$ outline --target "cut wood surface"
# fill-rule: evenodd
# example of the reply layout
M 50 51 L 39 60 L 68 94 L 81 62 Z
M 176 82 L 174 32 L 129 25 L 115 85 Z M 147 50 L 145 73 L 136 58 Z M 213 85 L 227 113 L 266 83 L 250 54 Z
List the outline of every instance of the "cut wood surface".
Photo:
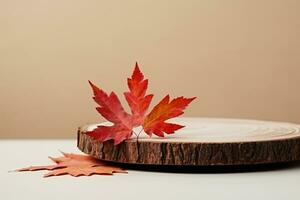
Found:
M 289 123 L 249 120 L 207 118 L 178 118 L 171 121 L 187 126 L 171 135 L 167 135 L 163 138 L 153 136 L 151 138 L 142 132 L 138 139 L 135 137 L 116 146 L 114 146 L 112 141 L 101 142 L 95 140 L 85 133 L 94 129 L 100 124 L 85 125 L 78 129 L 78 148 L 84 152 L 102 160 L 124 163 L 160 165 L 197 165 L 201 166 L 214 165 L 238 165 L 259 164 L 283 162 L 287 162 L 300 160 L 300 125 Z M 141 128 L 137 127 L 134 131 L 138 133 Z

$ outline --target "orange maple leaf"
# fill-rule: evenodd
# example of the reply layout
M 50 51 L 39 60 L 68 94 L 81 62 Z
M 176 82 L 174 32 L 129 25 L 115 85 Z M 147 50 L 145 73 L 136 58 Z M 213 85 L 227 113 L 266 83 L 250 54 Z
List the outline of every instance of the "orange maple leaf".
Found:
M 153 134 L 158 135 L 156 136 L 164 137 L 164 133 L 171 134 L 173 133 L 177 130 L 184 127 L 185 126 L 164 122 L 167 120 L 171 118 L 173 118 L 183 114 L 183 110 L 187 107 L 189 103 L 195 99 L 195 97 L 191 98 L 178 97 L 169 102 L 170 98 L 168 94 L 167 96 L 162 99 L 152 110 L 146 117 L 144 120 L 143 126 L 144 130 L 147 134 L 151 136 L 153 132 Z
M 106 126 L 100 125 L 95 130 L 87 132 L 87 134 L 100 141 L 114 140 L 114 144 L 116 145 L 131 137 L 133 132 L 132 128 L 142 125 L 145 132 L 150 136 L 154 134 L 163 138 L 164 134 L 172 134 L 177 130 L 185 126 L 164 122 L 167 120 L 178 116 L 184 113 L 183 110 L 187 107 L 189 103 L 195 99 L 195 97 L 191 98 L 178 97 L 169 102 L 170 99 L 168 94 L 159 104 L 157 104 L 147 116 L 146 112 L 154 95 L 150 94 L 145 94 L 148 86 L 148 79 L 144 79 L 144 75 L 140 70 L 138 64 L 136 63 L 132 76 L 127 79 L 129 90 L 129 92 L 124 92 L 125 98 L 131 110 L 131 114 L 127 113 L 122 106 L 118 97 L 113 91 L 109 96 L 101 89 L 100 89 L 89 81 L 94 93 L 94 100 L 101 106 L 96 108 L 101 115 L 114 124 L 111 126 Z
M 69 174 L 69 175 L 77 177 L 78 176 L 90 176 L 94 174 L 103 175 L 111 175 L 114 173 L 127 173 L 126 171 L 118 167 L 114 166 L 107 165 L 107 163 L 103 162 L 92 157 L 91 156 L 75 154 L 67 153 L 62 152 L 63 156 L 57 158 L 49 157 L 52 161 L 56 163 L 55 165 L 37 166 L 31 166 L 26 168 L 22 168 L 17 170 L 15 170 L 20 172 L 25 171 L 51 170 L 52 171 L 44 175 L 44 177 L 56 176 Z

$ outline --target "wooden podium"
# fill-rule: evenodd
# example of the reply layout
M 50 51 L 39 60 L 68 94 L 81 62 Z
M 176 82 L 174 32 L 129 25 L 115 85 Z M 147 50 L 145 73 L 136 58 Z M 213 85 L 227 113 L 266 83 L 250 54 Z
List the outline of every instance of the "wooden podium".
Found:
M 97 124 L 83 126 L 78 129 L 78 148 L 85 153 L 102 160 L 128 164 L 159 165 L 186 166 L 204 166 L 247 165 L 273 163 L 297 161 L 300 160 L 300 125 L 288 123 L 250 120 L 209 118 L 178 118 L 170 121 L 187 126 L 171 135 L 166 135 L 163 139 L 155 136 L 151 138 L 144 133 L 138 138 L 134 137 L 116 146 L 114 146 L 112 141 L 101 142 L 95 140 L 86 134 L 87 130 L 92 130 L 97 127 Z M 141 129 L 138 127 L 137 132 Z

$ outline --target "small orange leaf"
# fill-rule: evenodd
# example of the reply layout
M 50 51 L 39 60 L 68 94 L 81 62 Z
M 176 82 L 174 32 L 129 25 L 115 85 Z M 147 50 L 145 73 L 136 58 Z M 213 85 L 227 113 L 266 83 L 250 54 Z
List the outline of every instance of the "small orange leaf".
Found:
M 97 166 L 93 167 L 87 166 L 76 166 L 78 167 L 73 167 L 61 168 L 54 170 L 44 175 L 44 177 L 56 176 L 69 174 L 69 175 L 77 177 L 78 176 L 90 176 L 95 174 L 102 175 L 111 175 L 114 173 L 126 173 L 125 171 L 119 168 L 107 166 Z
M 63 156 L 55 158 L 49 157 L 52 161 L 56 163 L 55 165 L 41 166 L 33 166 L 16 170 L 20 172 L 23 171 L 51 170 L 52 171 L 44 175 L 44 177 L 57 176 L 62 175 L 66 175 L 66 174 L 77 177 L 78 176 L 89 176 L 94 174 L 103 175 L 111 175 L 114 173 L 127 173 L 127 171 L 115 166 L 111 166 L 106 163 L 96 159 L 90 156 L 77 154 L 65 153 L 62 152 Z

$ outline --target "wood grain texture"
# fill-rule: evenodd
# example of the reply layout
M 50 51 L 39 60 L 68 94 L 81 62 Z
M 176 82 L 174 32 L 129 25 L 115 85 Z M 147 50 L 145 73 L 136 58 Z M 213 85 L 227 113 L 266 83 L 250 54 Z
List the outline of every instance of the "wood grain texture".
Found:
M 122 143 L 120 145 L 114 146 L 112 141 L 103 142 L 97 141 L 86 134 L 86 131 L 94 129 L 97 125 L 91 125 L 83 126 L 78 129 L 78 148 L 84 152 L 102 160 L 124 163 L 160 165 L 190 165 L 194 166 L 223 165 L 240 165 L 287 162 L 300 160 L 300 126 L 295 124 L 248 120 L 221 119 L 193 118 L 179 118 L 174 121 L 187 126 L 173 135 L 169 135 L 164 138 L 159 138 L 155 137 L 149 138 L 145 135 L 141 135 L 140 139 L 133 138 Z

